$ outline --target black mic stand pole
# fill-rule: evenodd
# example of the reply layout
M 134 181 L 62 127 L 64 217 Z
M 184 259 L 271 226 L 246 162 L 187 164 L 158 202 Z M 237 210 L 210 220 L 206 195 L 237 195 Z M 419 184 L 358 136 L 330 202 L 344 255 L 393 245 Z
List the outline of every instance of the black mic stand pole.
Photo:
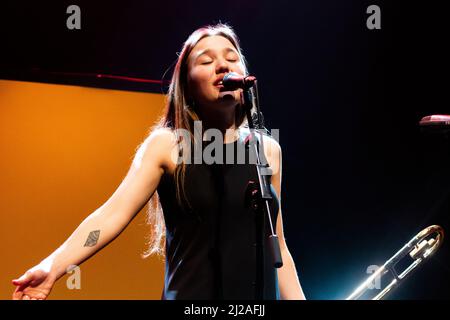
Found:
M 256 143 L 249 143 L 250 151 L 254 157 L 249 159 L 256 159 L 256 168 L 258 180 L 258 186 L 257 186 L 261 196 L 263 204 L 262 208 L 264 212 L 270 227 L 269 244 L 273 259 L 273 264 L 275 268 L 279 268 L 283 266 L 279 242 L 278 237 L 274 230 L 269 202 L 273 198 L 270 189 L 270 183 L 268 180 L 268 175 L 261 172 L 263 169 L 267 169 L 269 165 L 266 163 L 262 164 L 259 154 L 259 148 L 258 137 L 254 137 L 255 131 L 260 137 L 262 152 L 264 152 L 263 138 L 258 129 L 264 129 L 262 115 L 260 111 L 258 103 L 257 85 L 257 81 L 255 80 L 256 99 L 252 99 L 251 86 L 243 88 L 244 107 L 246 114 L 249 127 L 250 128 L 251 142 L 256 138 Z M 253 105 L 257 112 L 257 119 L 259 119 L 258 123 L 255 124 L 252 117 L 251 112 Z M 264 238 L 264 230 L 256 230 L 261 233 L 260 239 Z

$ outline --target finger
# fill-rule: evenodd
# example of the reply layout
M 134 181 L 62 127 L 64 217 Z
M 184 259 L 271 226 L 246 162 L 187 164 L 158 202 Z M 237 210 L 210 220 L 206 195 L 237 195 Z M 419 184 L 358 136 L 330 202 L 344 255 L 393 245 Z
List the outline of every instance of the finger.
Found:
M 17 285 L 16 286 L 25 284 L 32 280 L 33 277 L 31 273 L 26 273 L 19 278 L 20 279 L 15 279 L 12 281 L 13 285 Z
M 18 286 L 17 286 L 16 290 L 19 292 L 22 292 L 22 294 L 25 294 L 24 290 L 25 291 L 29 286 L 29 284 L 27 283 L 23 283 L 25 284 L 22 284 Z
M 22 292 L 26 290 L 31 284 L 32 286 L 33 281 L 33 277 L 31 274 L 30 276 L 24 277 L 22 281 L 17 284 L 17 291 L 22 291 Z
M 41 300 L 46 298 L 46 295 L 40 292 L 33 292 L 30 296 L 31 300 Z
M 15 300 L 21 300 L 23 295 L 23 291 L 19 290 L 21 288 L 17 287 L 16 288 L 14 292 L 13 291 L 12 299 Z
M 23 296 L 21 292 L 14 292 L 12 296 L 12 300 L 22 300 L 22 296 Z
M 30 297 L 27 295 L 23 295 L 22 300 L 30 300 Z
M 23 292 L 23 297 L 27 295 L 30 300 L 45 299 L 46 299 L 47 295 L 46 293 L 42 292 L 42 290 L 38 288 L 26 288 Z

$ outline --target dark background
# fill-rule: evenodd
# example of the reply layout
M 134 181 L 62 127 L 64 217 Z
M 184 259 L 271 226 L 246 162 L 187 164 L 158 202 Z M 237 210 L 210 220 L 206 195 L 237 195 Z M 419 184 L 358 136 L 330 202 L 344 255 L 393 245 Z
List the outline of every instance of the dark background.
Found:
M 311 299 L 343 299 L 368 275 L 364 272 L 370 264 L 380 265 L 421 229 L 431 224 L 439 224 L 449 231 L 450 197 L 450 142 L 444 136 L 422 133 L 417 122 L 424 116 L 437 113 L 450 114 L 447 98 L 448 86 L 448 26 L 442 1 L 352 1 L 348 0 L 268 1 L 119 1 L 68 1 L 2 2 L 0 9 L 0 78 L 71 84 L 162 93 L 165 86 L 95 78 L 96 73 L 170 80 L 171 67 L 188 35 L 202 25 L 223 22 L 231 23 L 239 36 L 252 73 L 258 77 L 261 107 L 268 127 L 280 129 L 280 143 L 283 149 L 283 185 L 282 202 L 287 243 L 296 262 L 305 295 Z M 450 267 L 448 242 L 392 295 L 391 299 L 449 299 Z M 372 4 L 381 6 L 382 30 L 368 30 L 366 8 Z M 66 8 L 73 3 L 81 7 L 81 30 L 68 30 Z

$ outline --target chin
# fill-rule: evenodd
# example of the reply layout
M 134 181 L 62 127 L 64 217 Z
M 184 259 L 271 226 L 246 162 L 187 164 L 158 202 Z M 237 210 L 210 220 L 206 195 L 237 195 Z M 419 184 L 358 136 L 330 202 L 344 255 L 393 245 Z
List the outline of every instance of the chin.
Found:
M 219 104 L 223 106 L 234 106 L 238 104 L 239 104 L 240 101 L 233 95 L 231 94 L 225 94 L 227 95 L 219 96 L 219 97 L 217 101 L 218 103 Z

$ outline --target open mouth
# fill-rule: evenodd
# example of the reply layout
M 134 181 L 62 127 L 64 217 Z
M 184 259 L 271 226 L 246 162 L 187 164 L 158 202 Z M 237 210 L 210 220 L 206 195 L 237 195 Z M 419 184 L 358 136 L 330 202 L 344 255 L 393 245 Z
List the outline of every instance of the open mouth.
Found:
M 227 92 L 232 91 L 234 90 L 229 90 L 229 89 L 224 87 L 223 82 L 223 77 L 218 79 L 214 82 L 214 86 L 219 89 L 219 92 Z
M 221 87 L 219 86 L 223 87 L 223 77 L 218 79 L 213 83 L 214 86 L 219 87 Z
M 220 92 L 224 91 L 228 91 L 229 90 L 225 88 L 222 82 L 222 80 L 218 81 L 214 84 L 215 87 L 219 89 Z

